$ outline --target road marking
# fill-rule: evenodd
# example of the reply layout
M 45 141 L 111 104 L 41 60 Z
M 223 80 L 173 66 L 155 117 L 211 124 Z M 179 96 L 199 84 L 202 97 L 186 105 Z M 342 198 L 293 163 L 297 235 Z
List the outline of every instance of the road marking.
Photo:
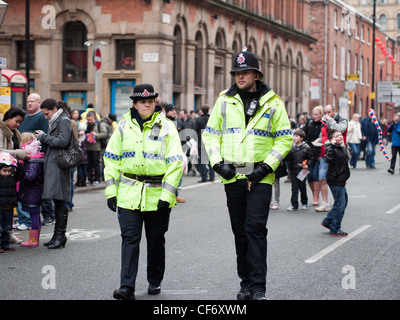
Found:
M 392 208 L 385 213 L 390 214 L 391 214 L 395 212 L 400 209 L 400 204 Z
M 192 185 L 184 187 L 183 186 L 181 190 L 186 190 L 199 187 L 204 186 L 206 186 L 214 183 L 216 182 L 206 182 L 202 183 L 198 183 L 197 185 Z
M 361 227 L 352 232 L 346 237 L 344 237 L 322 250 L 318 253 L 305 261 L 305 263 L 313 263 L 317 261 L 329 253 L 336 249 L 343 244 L 359 234 L 369 228 L 372 225 L 365 225 Z

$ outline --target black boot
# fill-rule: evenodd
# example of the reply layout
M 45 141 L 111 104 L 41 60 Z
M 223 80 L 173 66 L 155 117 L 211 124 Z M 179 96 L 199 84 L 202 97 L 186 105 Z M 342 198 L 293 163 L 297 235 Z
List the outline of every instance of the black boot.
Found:
M 55 213 L 55 228 L 53 238 L 55 237 L 54 242 L 48 245 L 48 249 L 57 249 L 61 247 L 65 247 L 65 246 L 67 239 L 66 234 L 65 236 L 66 231 L 68 216 L 68 208 L 56 208 Z

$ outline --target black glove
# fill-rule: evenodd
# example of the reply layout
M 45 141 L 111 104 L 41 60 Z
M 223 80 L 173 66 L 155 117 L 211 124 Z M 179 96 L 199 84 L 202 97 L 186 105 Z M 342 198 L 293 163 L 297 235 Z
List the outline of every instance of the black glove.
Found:
M 272 168 L 270 167 L 266 164 L 262 162 L 259 163 L 255 163 L 255 166 L 253 172 L 250 174 L 245 176 L 247 177 L 249 181 L 256 183 L 257 183 L 262 180 L 265 176 L 273 172 Z
M 117 199 L 116 197 L 112 197 L 107 199 L 107 205 L 109 208 L 111 210 L 115 212 L 116 212 L 117 208 Z
M 160 199 L 157 205 L 157 208 L 159 212 L 165 211 L 169 209 L 169 205 L 171 205 L 166 201 L 164 201 Z
M 234 164 L 226 164 L 221 161 L 213 166 L 213 170 L 222 176 L 224 179 L 229 180 L 236 176 L 236 170 L 233 165 Z

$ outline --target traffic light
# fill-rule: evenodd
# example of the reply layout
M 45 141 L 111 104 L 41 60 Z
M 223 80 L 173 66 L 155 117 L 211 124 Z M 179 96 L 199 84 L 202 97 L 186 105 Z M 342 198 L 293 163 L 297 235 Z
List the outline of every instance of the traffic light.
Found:
M 348 104 L 349 106 L 353 106 L 354 102 L 354 93 L 353 91 L 349 91 L 348 93 L 349 97 L 348 100 Z

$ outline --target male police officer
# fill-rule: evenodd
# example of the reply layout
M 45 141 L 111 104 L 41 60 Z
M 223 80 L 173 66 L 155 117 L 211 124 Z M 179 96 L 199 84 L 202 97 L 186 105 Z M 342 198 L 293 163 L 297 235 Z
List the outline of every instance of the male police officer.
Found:
M 113 211 L 118 210 L 118 218 L 121 231 L 122 243 L 121 284 L 119 289 L 114 291 L 114 299 L 135 299 L 135 283 L 138 270 L 139 249 L 143 223 L 145 228 L 147 241 L 147 278 L 149 283 L 148 294 L 159 294 L 165 268 L 165 239 L 164 235 L 168 228 L 171 207 L 176 205 L 175 193 L 182 175 L 183 167 L 182 149 L 179 136 L 174 124 L 159 112 L 154 112 L 155 106 L 155 99 L 158 95 L 150 84 L 141 84 L 134 87 L 134 94 L 130 97 L 133 101 L 133 107 L 129 113 L 125 114 L 109 141 L 104 156 L 105 168 L 104 172 L 106 187 L 107 205 Z
M 265 300 L 267 264 L 266 260 L 267 250 L 267 230 L 266 226 L 269 212 L 274 172 L 291 148 L 292 140 L 289 121 L 284 105 L 279 96 L 262 81 L 263 75 L 259 68 L 258 58 L 244 47 L 242 52 L 236 55 L 231 75 L 235 77 L 235 84 L 229 89 L 221 93 L 215 104 L 202 137 L 205 147 L 214 170 L 221 175 L 227 198 L 227 202 L 232 228 L 234 234 L 237 259 L 237 269 L 241 282 L 241 288 L 236 297 L 240 300 L 250 299 L 257 300 Z

